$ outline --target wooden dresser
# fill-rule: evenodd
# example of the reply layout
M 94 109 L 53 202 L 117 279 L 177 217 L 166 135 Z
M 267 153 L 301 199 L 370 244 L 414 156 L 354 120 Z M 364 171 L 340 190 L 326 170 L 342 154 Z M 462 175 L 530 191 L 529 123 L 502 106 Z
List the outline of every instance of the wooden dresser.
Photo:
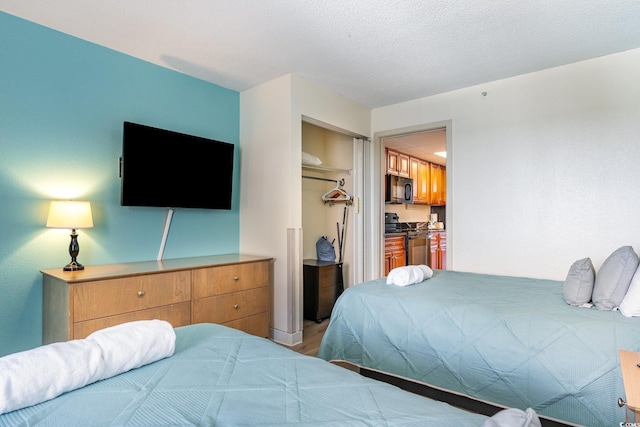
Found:
M 67 272 L 60 269 L 43 270 L 43 344 L 82 338 L 99 329 L 134 320 L 159 319 L 168 321 L 175 327 L 204 322 L 219 323 L 260 336 L 268 337 L 271 305 L 271 291 L 273 271 L 271 258 L 237 254 L 211 256 L 93 266 L 87 266 L 84 270 Z
M 626 399 L 626 403 L 620 396 L 617 404 L 621 407 L 625 406 L 630 410 L 625 412 L 625 422 L 631 424 L 637 424 L 640 418 L 640 371 L 640 352 L 619 349 L 619 354 L 620 364 Z M 619 425 L 624 425 L 624 423 L 619 423 Z

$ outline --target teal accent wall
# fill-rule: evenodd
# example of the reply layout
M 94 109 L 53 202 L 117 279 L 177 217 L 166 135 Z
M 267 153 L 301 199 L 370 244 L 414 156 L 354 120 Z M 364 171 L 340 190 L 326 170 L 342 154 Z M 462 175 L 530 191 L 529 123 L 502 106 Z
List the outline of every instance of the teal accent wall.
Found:
M 80 253 L 78 259 L 84 266 L 157 259 L 166 211 L 161 208 L 120 207 L 119 159 L 121 152 L 123 120 L 229 142 L 236 145 L 233 210 L 181 209 L 175 213 L 165 252 L 165 259 L 235 252 L 239 250 L 239 93 L 152 64 L 0 12 L 0 356 L 41 345 L 42 283 L 40 269 L 62 268 L 68 261 L 69 231 L 45 228 L 50 199 L 89 200 L 92 204 L 94 228 L 79 231 Z M 208 191 L 208 183 L 201 183 L 202 191 Z

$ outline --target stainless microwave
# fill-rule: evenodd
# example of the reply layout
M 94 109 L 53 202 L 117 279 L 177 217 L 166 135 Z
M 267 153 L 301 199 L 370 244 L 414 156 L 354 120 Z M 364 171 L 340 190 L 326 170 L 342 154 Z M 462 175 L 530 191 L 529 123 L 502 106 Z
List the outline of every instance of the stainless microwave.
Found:
M 413 179 L 389 174 L 386 175 L 385 198 L 385 203 L 396 203 L 413 204 Z

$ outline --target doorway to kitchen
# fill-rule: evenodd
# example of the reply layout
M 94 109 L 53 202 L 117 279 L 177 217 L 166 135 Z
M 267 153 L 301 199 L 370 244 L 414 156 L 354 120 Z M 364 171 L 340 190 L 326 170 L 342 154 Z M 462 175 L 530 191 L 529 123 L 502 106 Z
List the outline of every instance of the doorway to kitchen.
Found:
M 452 211 L 447 201 L 451 186 L 450 122 L 439 123 L 396 130 L 377 135 L 382 152 L 384 184 L 383 193 L 384 207 L 382 216 L 385 221 L 381 247 L 385 249 L 381 271 L 386 275 L 393 268 L 403 265 L 425 264 L 436 269 L 451 268 L 451 261 L 447 266 L 447 253 L 451 254 L 450 241 L 447 236 L 452 228 L 451 215 L 447 216 L 447 211 Z M 388 193 L 398 179 L 409 184 L 412 196 L 411 200 L 394 197 Z

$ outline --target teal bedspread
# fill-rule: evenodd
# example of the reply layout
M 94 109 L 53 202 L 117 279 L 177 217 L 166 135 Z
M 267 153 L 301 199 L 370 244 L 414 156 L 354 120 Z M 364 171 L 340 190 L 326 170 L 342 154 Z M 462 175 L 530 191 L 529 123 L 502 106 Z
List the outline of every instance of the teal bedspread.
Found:
M 393 386 L 366 378 L 317 358 L 301 355 L 267 340 L 219 325 L 197 324 L 176 329 L 176 353 L 171 357 L 62 395 L 52 400 L 0 416 L 0 426 L 180 426 L 189 425 L 212 426 L 262 426 L 275 425 L 340 426 L 481 426 L 486 417 L 465 412 L 448 405 L 405 392 Z
M 337 301 L 318 356 L 327 360 L 347 360 L 359 365 L 406 377 L 483 400 L 521 409 L 532 407 L 539 415 L 587 426 L 613 426 L 625 420 L 624 410 L 616 406 L 617 399 L 625 395 L 619 367 L 618 349 L 640 351 L 640 318 L 627 318 L 617 311 L 607 312 L 566 305 L 562 293 L 563 282 L 435 270 L 433 278 L 412 286 L 400 287 L 386 284 L 383 278 L 348 288 Z

